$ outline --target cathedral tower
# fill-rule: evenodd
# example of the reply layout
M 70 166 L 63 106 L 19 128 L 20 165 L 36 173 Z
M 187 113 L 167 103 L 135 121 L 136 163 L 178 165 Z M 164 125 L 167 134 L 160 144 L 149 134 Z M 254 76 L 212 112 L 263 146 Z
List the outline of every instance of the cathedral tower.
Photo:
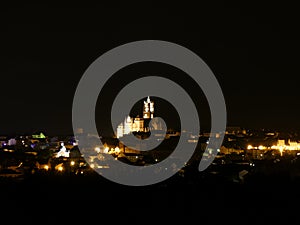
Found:
M 148 95 L 147 101 L 144 101 L 143 114 L 143 118 L 146 119 L 150 119 L 154 117 L 154 102 L 150 100 L 150 98 Z

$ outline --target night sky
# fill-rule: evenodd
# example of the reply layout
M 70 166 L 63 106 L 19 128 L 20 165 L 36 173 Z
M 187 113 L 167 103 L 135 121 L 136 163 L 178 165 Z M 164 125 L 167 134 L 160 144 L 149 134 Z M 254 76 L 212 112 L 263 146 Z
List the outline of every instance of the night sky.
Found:
M 149 2 L 138 5 L 62 5 L 58 6 L 48 5 L 20 5 L 0 7 L 1 32 L 0 68 L 1 78 L 1 105 L 0 134 L 19 133 L 27 133 L 41 130 L 50 135 L 72 133 L 72 100 L 77 85 L 84 72 L 93 61 L 110 49 L 132 41 L 151 39 L 170 41 L 188 48 L 200 56 L 209 66 L 217 78 L 223 91 L 227 107 L 228 125 L 250 128 L 300 129 L 300 112 L 299 53 L 300 48 L 298 7 L 294 5 L 239 5 L 235 4 L 183 5 L 159 5 Z M 182 79 L 178 70 L 161 65 L 148 65 L 137 65 L 136 72 L 133 67 L 125 69 L 126 79 L 112 78 L 110 89 L 113 93 L 106 93 L 105 102 L 98 107 L 109 111 L 110 101 L 121 85 L 146 72 L 156 74 L 160 71 L 188 88 L 191 84 L 186 79 Z M 199 108 L 206 104 L 200 94 L 201 90 L 194 90 L 190 92 L 199 103 Z M 162 116 L 168 112 L 166 104 L 159 109 Z M 108 118 L 98 124 L 106 129 Z M 206 110 L 203 120 L 209 124 Z

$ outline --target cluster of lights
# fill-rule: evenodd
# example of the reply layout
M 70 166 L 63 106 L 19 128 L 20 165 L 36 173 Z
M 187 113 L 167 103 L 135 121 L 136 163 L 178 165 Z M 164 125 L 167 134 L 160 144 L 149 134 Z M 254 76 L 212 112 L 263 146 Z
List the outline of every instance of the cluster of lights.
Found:
M 248 145 L 247 148 L 249 150 L 253 149 L 264 150 L 278 150 L 282 156 L 284 150 L 285 151 L 291 151 L 300 150 L 300 143 L 296 142 L 291 142 L 289 139 L 288 144 L 289 145 L 286 145 L 284 140 L 278 140 L 277 145 L 274 145 L 270 147 L 265 146 L 261 145 L 257 146 Z
M 121 151 L 119 147 L 112 148 L 106 147 L 101 151 L 101 148 L 99 147 L 95 147 L 94 149 L 96 153 L 112 154 L 119 154 Z
M 112 148 L 106 147 L 101 151 L 102 148 L 98 147 L 95 147 L 94 149 L 97 153 L 114 154 L 118 155 L 121 151 L 122 150 L 118 147 Z M 91 165 L 90 163 L 90 168 L 94 169 L 95 168 L 108 168 L 108 166 L 106 165 L 98 165 L 93 163 Z M 63 172 L 65 170 L 63 164 L 58 164 L 57 166 L 56 164 L 55 170 L 59 172 Z M 77 163 L 73 160 L 71 160 L 69 165 L 72 167 L 74 167 L 76 164 Z M 44 165 L 42 168 L 47 171 L 50 170 L 50 166 L 48 165 Z M 81 162 L 78 164 L 80 168 L 84 164 Z M 94 161 L 94 158 L 92 158 L 91 161 L 92 162 Z M 81 174 L 83 174 L 83 171 L 81 171 Z M 118 159 L 116 158 L 115 158 L 116 160 Z
M 247 148 L 249 150 L 253 149 L 264 150 L 277 150 L 281 151 L 286 150 L 300 150 L 300 144 L 296 144 L 298 145 L 274 145 L 270 147 L 265 146 L 261 145 L 257 146 L 248 145 Z
M 262 146 L 264 145 L 255 146 L 255 147 L 251 145 L 248 145 L 247 148 L 248 150 L 255 149 L 261 150 L 270 149 L 270 147 Z

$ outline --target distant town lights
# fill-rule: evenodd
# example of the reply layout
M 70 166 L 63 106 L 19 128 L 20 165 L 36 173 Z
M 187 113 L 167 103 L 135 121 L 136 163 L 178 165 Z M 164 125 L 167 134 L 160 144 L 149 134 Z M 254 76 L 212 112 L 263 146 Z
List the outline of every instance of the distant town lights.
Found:
M 281 155 L 283 151 L 287 150 L 291 151 L 296 150 L 300 150 L 300 143 L 296 142 L 295 142 L 288 140 L 288 144 L 285 144 L 285 140 L 278 140 L 276 145 L 268 146 L 261 145 L 257 146 L 249 145 L 247 147 L 248 150 L 256 149 L 260 150 L 264 150 L 268 149 L 271 150 L 279 150 L 281 153 Z

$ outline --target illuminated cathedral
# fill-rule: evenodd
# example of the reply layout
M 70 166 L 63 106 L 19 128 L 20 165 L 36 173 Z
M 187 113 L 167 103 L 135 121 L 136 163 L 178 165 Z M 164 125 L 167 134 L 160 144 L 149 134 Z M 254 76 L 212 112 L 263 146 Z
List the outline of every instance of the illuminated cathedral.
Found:
M 124 122 L 120 123 L 118 127 L 117 126 L 117 130 L 116 134 L 117 138 L 123 137 L 125 135 L 129 134 L 133 132 L 148 132 L 149 130 L 148 124 L 151 119 L 154 118 L 154 102 L 150 100 L 150 99 L 149 95 L 146 101 L 144 101 L 143 112 L 143 118 L 138 117 L 134 118 L 129 117 L 128 115 L 124 120 Z

